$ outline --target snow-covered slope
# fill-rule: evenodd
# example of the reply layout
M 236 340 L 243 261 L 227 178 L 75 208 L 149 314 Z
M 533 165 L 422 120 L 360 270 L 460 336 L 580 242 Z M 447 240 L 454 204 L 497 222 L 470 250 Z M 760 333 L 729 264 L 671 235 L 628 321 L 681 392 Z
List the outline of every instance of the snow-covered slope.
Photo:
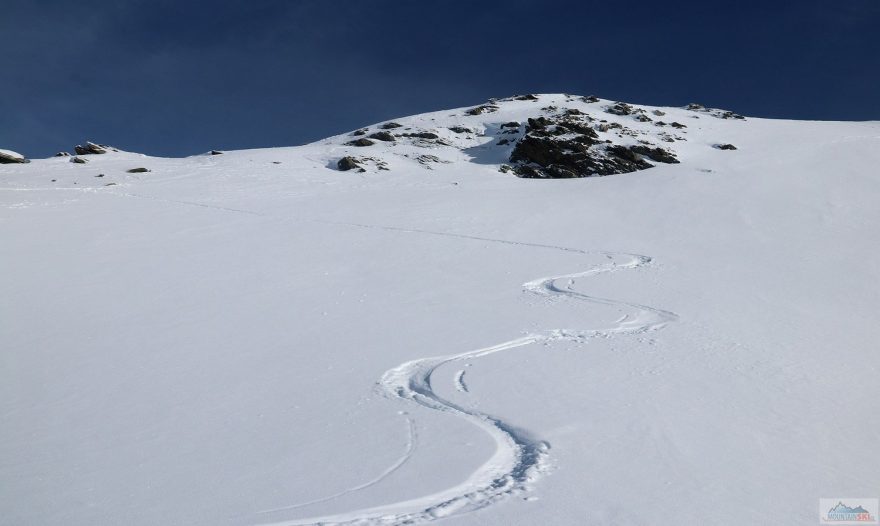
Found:
M 497 100 L 478 106 L 397 119 L 300 147 L 234 151 L 178 159 L 156 158 L 94 145 L 75 155 L 0 166 L 0 514 L 9 524 L 415 524 L 442 519 L 444 524 L 799 524 L 814 522 L 818 497 L 875 495 L 880 479 L 877 372 L 875 315 L 880 307 L 880 268 L 875 238 L 880 218 L 880 123 L 767 121 L 704 108 L 657 108 L 568 95 L 540 95 Z M 608 173 L 607 177 L 544 179 Z

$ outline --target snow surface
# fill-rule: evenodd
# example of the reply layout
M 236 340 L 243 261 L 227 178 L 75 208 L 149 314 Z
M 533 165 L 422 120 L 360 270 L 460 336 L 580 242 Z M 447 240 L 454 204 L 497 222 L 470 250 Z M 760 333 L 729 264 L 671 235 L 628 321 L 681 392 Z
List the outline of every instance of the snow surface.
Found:
M 309 145 L 167 159 L 119 151 L 92 156 L 81 166 L 60 157 L 0 168 L 0 523 L 74 525 L 417 524 L 443 518 L 443 524 L 812 524 L 818 497 L 876 494 L 880 483 L 876 317 L 880 304 L 877 228 L 880 223 L 880 123 L 720 119 L 708 113 L 668 107 L 657 120 L 685 123 L 674 143 L 658 142 L 660 127 L 602 111 L 611 101 L 587 102 L 561 95 L 541 95 L 538 101 L 500 101 L 498 111 L 470 117 L 462 108 L 397 119 L 404 129 L 435 131 L 448 145 L 408 139 L 361 148 L 346 145 L 348 133 Z M 582 111 L 636 131 L 615 141 L 647 140 L 675 150 L 681 163 L 623 175 L 569 180 L 525 180 L 498 171 L 513 146 L 495 146 L 501 124 L 537 116 L 549 105 Z M 334 169 L 343 155 L 371 156 L 364 173 Z M 469 135 L 449 131 L 456 124 L 474 129 Z M 732 142 L 735 152 L 712 148 Z

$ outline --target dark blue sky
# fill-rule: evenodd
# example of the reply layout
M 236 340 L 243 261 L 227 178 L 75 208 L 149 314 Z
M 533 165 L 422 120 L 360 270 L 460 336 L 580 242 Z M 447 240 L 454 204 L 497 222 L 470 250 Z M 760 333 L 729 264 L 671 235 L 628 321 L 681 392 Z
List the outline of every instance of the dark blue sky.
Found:
M 569 92 L 649 104 L 681 105 L 694 101 L 755 116 L 805 119 L 880 120 L 880 0 L 831 0 L 707 2 L 507 0 L 503 1 L 307 0 L 191 1 L 181 0 L 109 1 L 3 0 L 0 19 L 0 147 L 41 158 L 88 139 L 154 155 L 186 156 L 215 148 L 228 149 L 299 144 L 393 117 L 478 103 L 490 97 L 530 92 Z

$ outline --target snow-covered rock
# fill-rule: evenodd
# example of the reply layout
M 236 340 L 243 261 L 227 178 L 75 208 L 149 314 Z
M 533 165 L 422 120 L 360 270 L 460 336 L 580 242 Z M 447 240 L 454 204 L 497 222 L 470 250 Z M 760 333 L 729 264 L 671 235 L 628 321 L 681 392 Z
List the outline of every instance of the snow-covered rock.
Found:
M 0 164 L 26 163 L 27 159 L 23 155 L 16 152 L 10 150 L 0 149 Z

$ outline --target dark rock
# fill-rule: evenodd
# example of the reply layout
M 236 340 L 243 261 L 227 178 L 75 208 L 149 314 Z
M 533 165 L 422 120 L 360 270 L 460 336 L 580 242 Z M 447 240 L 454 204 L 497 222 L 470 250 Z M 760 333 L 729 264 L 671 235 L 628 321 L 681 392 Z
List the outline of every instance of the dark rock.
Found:
M 426 165 L 430 163 L 438 163 L 442 162 L 439 157 L 432 155 L 419 155 L 416 159 L 416 161 L 423 165 Z
M 686 109 L 694 111 L 701 111 L 707 109 L 703 105 L 696 103 L 691 103 L 686 106 Z
M 106 176 L 103 174 L 99 174 L 94 177 L 98 178 L 102 178 Z
M 111 182 L 104 185 L 105 186 L 113 186 L 117 185 L 117 183 Z
M 470 133 L 474 133 L 472 132 L 474 131 L 469 128 L 461 126 L 454 126 L 447 128 L 450 130 L 454 132 L 455 133 L 461 134 Z
M 649 161 L 665 163 L 678 163 L 673 152 L 647 144 L 631 145 L 616 145 L 600 140 L 596 132 L 588 123 L 570 116 L 543 117 L 529 118 L 525 134 L 516 144 L 509 159 L 517 176 L 527 178 L 573 178 L 625 173 L 654 167 Z
M 671 126 L 678 129 L 686 128 L 687 126 L 677 122 L 673 122 L 669 125 Z
M 722 150 L 737 150 L 737 147 L 733 145 L 728 143 L 729 144 L 716 144 L 713 146 L 717 149 Z
M 495 144 L 497 145 L 506 145 L 510 143 L 510 140 L 505 138 L 500 140 Z
M 225 152 L 217 150 L 216 150 L 211 150 L 210 153 L 210 155 L 221 155 Z
M 346 145 L 359 147 L 363 147 L 370 146 L 376 143 L 372 140 L 365 138 L 360 138 L 355 140 L 345 143 Z
M 634 110 L 632 106 L 622 102 L 618 102 L 613 105 L 606 108 L 606 112 L 611 114 L 618 115 L 628 115 L 632 114 Z
M 666 113 L 660 110 L 653 110 L 652 113 L 657 116 L 664 116 Z
M 360 129 L 355 131 L 350 135 L 357 136 L 361 136 L 366 134 L 368 130 L 364 129 Z
M 108 152 L 108 147 L 90 142 L 86 142 L 86 146 L 78 145 L 75 146 L 75 151 L 77 155 L 104 154 Z
M 722 111 L 719 113 L 714 115 L 719 117 L 723 119 L 734 119 L 745 120 L 745 117 L 739 114 L 737 114 L 731 111 Z
M 652 147 L 645 145 L 637 145 L 629 148 L 634 152 L 647 157 L 653 161 L 668 164 L 678 164 L 679 162 L 675 155 L 671 152 L 659 147 L 650 148 Z
M 635 119 L 638 121 L 643 122 L 652 122 L 652 119 L 645 115 L 640 113 L 641 114 L 636 115 Z
M 127 173 L 145 173 L 150 172 L 152 171 L 148 169 L 143 167 L 138 167 L 140 168 L 135 168 L 127 170 Z
M 29 161 L 22 155 L 16 152 L 8 150 L 0 150 L 0 164 L 15 164 L 28 163 Z
M 530 94 L 526 94 L 528 95 L 523 95 L 515 96 L 514 98 L 515 100 L 524 101 L 536 101 L 540 99 L 536 95 Z
M 430 139 L 432 140 L 439 139 L 439 136 L 437 134 L 430 132 L 414 132 L 410 133 L 404 133 L 400 136 L 406 137 L 426 139 Z
M 565 114 L 569 116 L 578 116 L 585 115 L 584 113 L 579 110 L 575 108 L 568 108 L 570 109 L 566 109 Z
M 389 122 L 383 124 L 378 127 L 381 129 L 386 130 L 398 128 L 402 127 L 402 125 L 398 123 L 394 122 Z
M 337 168 L 341 171 L 345 171 L 362 168 L 355 157 L 347 156 L 340 159 L 337 163 Z
M 591 96 L 586 96 L 581 99 L 584 102 L 588 103 L 592 103 L 599 102 L 600 99 L 593 95 L 589 95 Z
M 84 164 L 88 162 L 88 160 L 81 157 L 75 156 L 70 158 L 70 162 L 78 164 Z
M 495 105 L 490 105 L 486 104 L 488 105 L 483 105 L 472 108 L 464 112 L 469 115 L 480 115 L 484 113 L 491 113 L 497 111 L 499 108 Z
M 501 125 L 501 128 L 518 128 L 520 127 L 520 123 L 518 122 L 512 121 Z
M 612 129 L 622 128 L 622 125 L 618 123 L 611 123 L 603 122 L 605 123 L 600 123 L 597 127 L 597 129 L 601 132 L 607 132 Z
M 389 132 L 385 131 L 380 131 L 369 135 L 369 138 L 387 142 L 391 142 L 395 140 L 394 135 Z
M 70 157 L 70 153 L 66 152 L 59 152 L 55 154 L 54 157 Z

